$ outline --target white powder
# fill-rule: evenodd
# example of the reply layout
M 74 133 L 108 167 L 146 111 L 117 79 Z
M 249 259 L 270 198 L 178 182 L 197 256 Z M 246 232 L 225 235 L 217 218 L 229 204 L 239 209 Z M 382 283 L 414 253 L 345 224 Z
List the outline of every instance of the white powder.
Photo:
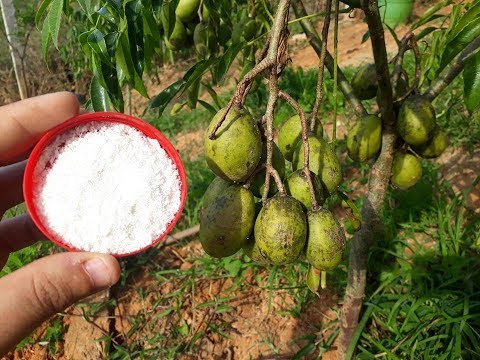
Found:
M 177 168 L 156 140 L 147 137 L 139 131 L 124 124 L 90 122 L 78 126 L 59 136 L 44 150 L 35 169 L 34 178 L 38 181 L 36 199 L 37 209 L 43 223 L 66 244 L 80 250 L 121 255 L 142 249 L 158 238 L 166 229 L 179 209 L 181 202 L 181 182 Z

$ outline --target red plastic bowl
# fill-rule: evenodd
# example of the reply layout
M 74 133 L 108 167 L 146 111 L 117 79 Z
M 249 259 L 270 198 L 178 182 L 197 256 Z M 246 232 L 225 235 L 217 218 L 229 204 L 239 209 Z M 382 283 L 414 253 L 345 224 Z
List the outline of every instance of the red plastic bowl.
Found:
M 34 178 L 34 170 L 41 154 L 46 147 L 59 135 L 83 123 L 90 122 L 109 122 L 126 124 L 140 131 L 148 137 L 156 139 L 177 167 L 181 182 L 181 202 L 180 207 L 165 232 L 149 245 L 133 252 L 122 254 L 110 254 L 116 257 L 123 257 L 133 255 L 142 252 L 158 243 L 171 231 L 178 221 L 185 205 L 187 190 L 187 181 L 184 166 L 179 155 L 174 147 L 170 142 L 159 130 L 147 123 L 137 118 L 120 113 L 108 112 L 99 112 L 95 113 L 89 113 L 76 116 L 57 126 L 46 133 L 35 146 L 28 160 L 25 171 L 23 185 L 24 196 L 27 208 L 33 221 L 40 231 L 49 239 L 61 247 L 70 251 L 81 251 L 65 244 L 62 239 L 52 233 L 42 221 L 38 213 L 33 194 L 35 193 L 37 184 Z

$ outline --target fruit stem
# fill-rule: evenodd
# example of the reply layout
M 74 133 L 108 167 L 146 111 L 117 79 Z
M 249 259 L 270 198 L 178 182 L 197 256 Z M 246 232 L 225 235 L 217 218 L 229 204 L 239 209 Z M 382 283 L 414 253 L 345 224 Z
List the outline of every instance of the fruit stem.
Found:
M 321 289 L 326 289 L 327 285 L 327 275 L 326 271 L 323 271 L 322 269 L 321 274 L 321 278 L 320 285 Z
M 324 46 L 322 46 L 318 67 L 318 76 L 316 90 L 316 97 L 312 112 L 310 118 L 310 130 L 313 131 L 315 130 L 315 125 L 318 112 L 323 96 L 323 84 L 325 63 L 327 44 L 330 21 L 332 0 L 327 0 L 326 5 L 326 9 L 323 27 L 322 32 L 322 39 L 324 39 Z
M 338 87 L 338 33 L 339 11 L 339 0 L 335 0 L 334 3 L 335 22 L 334 23 L 334 74 L 333 97 L 334 104 L 333 115 L 333 128 L 332 141 L 334 148 L 336 143 L 337 121 L 338 103 L 337 99 Z M 326 43 L 325 44 L 324 48 L 326 47 Z M 327 42 L 325 38 L 324 41 Z
M 312 204 L 312 209 L 317 209 L 318 205 L 312 180 L 309 165 L 309 153 L 308 132 L 308 128 L 307 121 L 305 113 L 298 103 L 289 95 L 280 90 L 279 96 L 293 107 L 299 116 L 301 121 L 302 131 L 302 140 L 304 148 L 304 173 L 309 187 Z

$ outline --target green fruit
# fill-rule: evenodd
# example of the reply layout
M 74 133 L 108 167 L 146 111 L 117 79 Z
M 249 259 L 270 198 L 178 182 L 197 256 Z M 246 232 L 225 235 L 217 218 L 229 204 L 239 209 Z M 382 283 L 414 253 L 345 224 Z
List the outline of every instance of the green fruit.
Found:
M 202 12 L 203 21 L 208 21 L 210 18 L 210 11 L 206 5 L 204 4 L 203 3 Z
M 299 201 L 304 205 L 306 209 L 310 209 L 312 206 L 312 202 L 311 198 L 310 189 L 303 169 L 299 169 L 288 176 L 285 183 L 287 193 Z M 320 181 L 318 177 L 314 172 L 310 172 L 311 179 L 312 181 L 317 202 L 321 205 L 323 202 L 323 194 L 322 187 Z
M 246 41 L 250 41 L 254 39 L 256 34 L 260 27 L 260 23 L 254 19 L 250 19 L 245 22 L 245 23 L 243 27 L 243 34 L 242 32 L 243 37 Z
M 187 23 L 197 16 L 198 8 L 199 10 L 200 0 L 180 0 L 175 11 L 176 16 L 182 21 Z
M 195 28 L 193 37 L 196 50 L 198 54 L 202 57 L 207 57 L 208 54 L 215 51 L 216 43 L 214 33 L 206 23 L 198 23 Z
M 352 83 L 353 90 L 356 96 L 361 100 L 366 100 L 374 98 L 377 94 L 378 84 L 377 78 L 376 69 L 374 64 L 368 64 L 361 67 L 354 76 Z
M 369 115 L 359 119 L 359 120 L 348 133 L 347 140 L 347 149 L 349 157 L 353 160 L 363 162 L 375 156 L 381 148 L 382 126 L 380 118 L 374 115 Z
M 435 112 L 433 107 L 429 101 L 420 96 L 411 96 L 405 100 L 400 109 L 397 122 L 397 128 L 399 133 L 406 143 L 413 146 L 419 146 L 425 144 L 430 138 L 435 127 Z
M 209 207 L 213 200 L 214 200 L 221 194 L 229 187 L 233 185 L 234 184 L 230 182 L 223 179 L 219 177 L 215 177 L 208 187 L 204 195 L 202 203 L 202 207 Z
M 430 159 L 435 158 L 441 155 L 448 145 L 448 139 L 445 133 L 440 129 L 436 127 L 433 132 L 432 138 L 425 144 L 419 147 L 413 147 L 414 151 L 423 158 Z
M 392 175 L 391 180 L 393 185 L 398 188 L 402 190 L 407 190 L 418 182 L 422 175 L 422 169 L 420 161 L 413 155 L 404 152 L 400 152 L 395 154 L 393 161 L 392 170 Z
M 324 139 L 320 139 L 310 134 L 308 141 L 310 150 L 309 157 L 309 166 L 311 171 L 318 175 L 323 187 L 327 190 L 329 194 L 333 193 L 340 183 L 342 179 L 341 165 L 339 160 L 332 145 L 328 144 Z M 300 140 L 294 153 L 292 165 L 294 170 L 303 168 L 304 164 L 304 149 L 303 142 Z
M 210 140 L 209 135 L 225 111 L 225 109 L 221 109 L 213 118 L 205 134 L 204 141 L 204 145 L 206 160 L 209 167 L 216 175 L 228 180 L 243 182 L 250 176 L 257 166 L 260 160 L 262 152 L 262 144 L 259 130 L 255 121 L 251 115 L 245 110 L 238 110 L 232 107 L 221 126 L 217 131 L 214 139 Z
M 273 144 L 272 163 L 273 166 L 277 171 L 281 179 L 283 179 L 285 175 L 285 161 L 283 155 L 275 144 Z M 265 182 L 266 171 L 262 170 L 255 175 L 250 187 L 250 189 L 256 197 L 261 198 L 263 193 Z M 275 180 L 271 177 L 270 183 L 269 194 L 271 196 L 275 194 L 278 191 Z M 263 145 L 262 156 L 259 164 L 266 163 L 267 157 L 267 152 L 266 145 L 265 142 Z
M 206 253 L 214 257 L 220 258 L 232 255 L 242 248 L 246 242 L 248 237 L 251 233 L 255 219 L 255 206 L 253 194 L 248 190 L 239 185 L 231 185 L 225 188 L 225 184 L 218 183 L 213 185 L 216 189 L 210 189 L 209 193 L 203 204 L 199 215 L 200 223 L 200 241 Z
M 299 115 L 294 115 L 284 122 L 281 126 L 279 130 L 277 143 L 279 148 L 283 154 L 286 160 L 292 161 L 293 155 L 296 147 L 302 136 L 302 128 L 300 119 Z M 323 138 L 323 128 L 318 120 L 316 122 L 314 133 L 319 139 Z
M 267 201 L 256 220 L 254 230 L 255 240 L 261 252 L 272 264 L 279 265 L 290 263 L 296 260 L 299 256 L 305 244 L 307 229 L 306 220 L 301 203 L 289 196 L 285 196 L 277 195 Z
M 307 216 L 308 222 L 309 233 L 307 241 L 306 254 L 307 261 L 315 268 L 321 270 L 329 270 L 335 268 L 341 261 L 345 246 L 345 235 L 342 228 L 332 213 L 325 209 L 309 211 Z
M 269 265 L 270 263 L 266 257 L 261 251 L 256 242 L 252 239 L 246 243 L 243 248 L 244 254 L 257 263 L 261 265 Z
M 176 18 L 175 26 L 172 33 L 170 37 L 166 43 L 167 47 L 174 51 L 181 49 L 184 46 L 187 39 L 187 35 L 186 30 L 183 24 L 179 19 L 180 18 Z

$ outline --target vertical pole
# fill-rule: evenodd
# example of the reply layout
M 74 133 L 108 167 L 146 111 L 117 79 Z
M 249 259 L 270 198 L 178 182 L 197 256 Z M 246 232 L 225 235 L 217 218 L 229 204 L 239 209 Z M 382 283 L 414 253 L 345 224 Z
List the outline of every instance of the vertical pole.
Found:
M 0 6 L 6 34 L 13 65 L 20 97 L 22 99 L 28 97 L 26 89 L 26 84 L 23 72 L 22 71 L 22 60 L 19 55 L 23 53 L 23 45 L 18 42 L 17 36 L 17 26 L 15 14 L 15 9 L 12 0 L 0 0 Z

